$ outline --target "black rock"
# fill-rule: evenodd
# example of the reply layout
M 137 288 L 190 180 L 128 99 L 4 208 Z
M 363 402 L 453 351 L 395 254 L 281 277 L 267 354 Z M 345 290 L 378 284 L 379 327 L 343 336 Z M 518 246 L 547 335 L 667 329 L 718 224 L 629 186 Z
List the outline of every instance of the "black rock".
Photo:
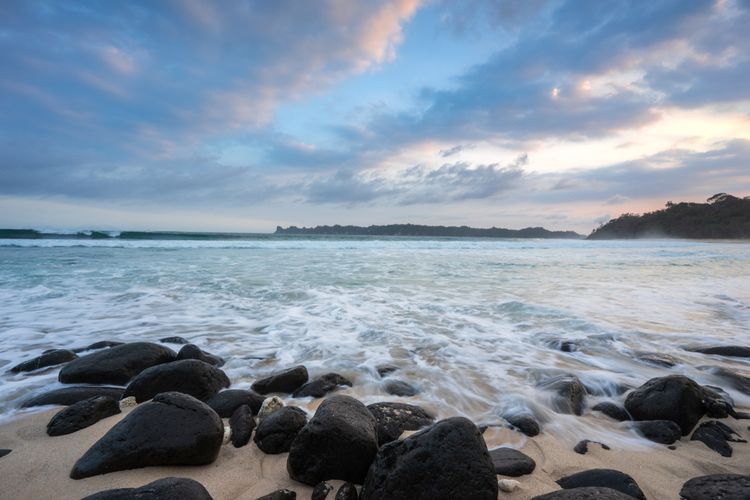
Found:
M 716 474 L 697 477 L 689 480 L 684 484 L 680 492 L 680 497 L 685 500 L 746 500 L 750 499 L 750 475 L 730 474 Z
M 680 362 L 678 359 L 673 356 L 666 354 L 661 353 L 645 352 L 640 352 L 635 355 L 636 359 L 652 365 L 669 368 L 673 367 Z
M 292 368 L 276 372 L 267 377 L 257 381 L 251 385 L 252 390 L 259 394 L 263 395 L 271 393 L 284 393 L 291 394 L 308 381 L 308 372 L 305 366 L 299 365 Z
M 231 441 L 234 447 L 238 448 L 246 445 L 250 440 L 252 432 L 256 425 L 251 409 L 246 405 L 242 405 L 235 410 L 229 421 L 231 432 Z
M 325 500 L 332 491 L 333 491 L 334 487 L 328 483 L 323 481 L 319 483 L 314 487 L 311 497 L 311 500 Z
M 691 437 L 691 441 L 700 441 L 713 450 L 725 457 L 731 457 L 733 451 L 728 442 L 746 442 L 730 428 L 724 424 L 718 421 L 710 421 L 700 424 Z
M 192 344 L 187 344 L 181 348 L 176 357 L 177 360 L 194 359 L 202 361 L 211 365 L 219 367 L 225 365 L 225 360 L 219 356 L 211 354 L 201 350 L 200 348 Z
M 9 371 L 15 373 L 31 371 L 46 367 L 53 366 L 68 362 L 78 357 L 76 353 L 70 350 L 62 349 L 55 349 L 46 352 L 39 356 L 21 363 L 11 368 Z
M 744 412 L 735 412 L 733 416 L 735 419 L 740 420 L 746 420 L 750 419 L 750 413 Z
M 565 489 L 538 496 L 533 497 L 532 500 L 633 500 L 633 497 L 611 488 L 593 486 L 595 487 L 584 487 L 569 489 Z
M 125 344 L 123 343 L 125 342 L 111 341 L 104 340 L 106 341 L 99 341 L 91 344 L 85 347 L 77 348 L 73 349 L 74 353 L 79 353 L 91 350 L 95 350 L 114 347 Z
M 202 484 L 194 480 L 187 478 L 168 477 L 163 479 L 158 480 L 138 488 L 123 488 L 107 490 L 86 497 L 82 500 L 212 500 L 211 496 Z
M 550 378 L 541 382 L 540 385 L 543 389 L 554 391 L 556 395 L 553 401 L 553 409 L 559 413 L 582 415 L 586 390 L 578 377 L 567 375 L 562 375 Z
M 532 458 L 521 452 L 512 448 L 504 447 L 500 447 L 489 451 L 493 466 L 496 474 L 514 477 L 518 477 L 523 475 L 530 474 L 534 471 L 536 464 Z
M 10 449 L 0 449 L 0 458 L 1 458 L 7 455 L 13 451 Z
M 579 346 L 577 342 L 573 341 L 561 341 L 559 345 L 559 347 L 560 351 L 565 352 L 574 352 L 578 350 Z
M 176 354 L 171 349 L 157 344 L 142 342 L 137 342 L 117 346 L 78 358 L 68 363 L 61 370 L 58 378 L 61 383 L 83 383 L 125 385 L 134 377 L 147 368 L 175 360 Z
M 259 423 L 255 433 L 254 440 L 257 445 L 264 453 L 271 454 L 275 454 L 284 453 L 289 451 L 292 443 L 300 431 L 307 424 L 307 415 L 305 411 L 297 407 L 291 406 L 285 406 L 265 417 Z
M 206 403 L 223 418 L 227 418 L 231 417 L 235 410 L 242 405 L 248 405 L 254 414 L 258 413 L 261 407 L 265 397 L 258 394 L 253 391 L 237 389 L 230 389 L 219 392 L 209 399 Z
M 224 427 L 220 418 L 209 406 L 186 394 L 172 392 L 157 395 L 152 401 L 140 405 L 114 426 L 77 461 L 70 475 L 74 480 L 121 470 L 164 465 L 202 465 L 212 463 L 218 455 L 222 443 Z
M 367 408 L 375 418 L 377 422 L 377 433 L 379 445 L 398 439 L 403 432 L 407 430 L 418 430 L 433 423 L 435 419 L 425 410 L 418 406 L 401 403 L 382 402 L 369 405 Z
M 359 497 L 355 485 L 349 482 L 342 485 L 339 489 L 335 497 L 335 500 L 358 500 Z
M 742 373 L 724 368 L 720 367 L 709 367 L 712 373 L 723 378 L 727 379 L 732 387 L 746 395 L 750 395 L 750 377 Z
M 690 378 L 680 375 L 672 375 L 665 377 L 653 378 L 629 394 L 625 401 L 625 408 L 635 420 L 671 420 L 680 426 L 682 435 L 687 435 L 705 413 L 705 407 L 703 402 L 705 395 L 704 389 Z
M 417 388 L 403 381 L 399 380 L 389 380 L 384 383 L 384 390 L 389 394 L 397 396 L 414 396 L 419 392 Z
M 676 423 L 669 420 L 654 420 L 652 421 L 642 421 L 634 422 L 633 426 L 642 436 L 652 441 L 662 444 L 671 444 L 680 439 L 681 435 L 681 429 Z
M 435 500 L 451 500 L 459 498 L 478 500 L 496 500 L 498 493 L 497 479 L 490 456 L 483 438 L 475 425 L 465 417 L 454 417 L 442 421 L 401 441 L 393 441 L 380 448 L 369 470 L 360 495 L 361 500 L 408 500 L 420 498 Z
M 576 488 L 587 487 L 605 487 L 613 489 L 640 500 L 646 500 L 645 496 L 635 480 L 629 475 L 619 471 L 611 469 L 590 469 L 567 476 L 563 477 L 556 481 L 562 488 L 567 490 Z
M 287 469 L 291 478 L 311 486 L 328 479 L 339 479 L 361 484 L 378 449 L 377 436 L 377 423 L 374 417 L 362 403 L 348 396 L 336 395 L 326 398 L 318 408 L 312 419 L 302 429 L 292 443 L 287 462 Z
M 575 445 L 574 450 L 577 453 L 582 455 L 587 453 L 589 448 L 588 447 L 589 444 L 598 444 L 605 450 L 610 450 L 610 447 L 606 444 L 595 441 L 585 439 L 580 441 Z
M 375 367 L 380 377 L 383 377 L 400 369 L 396 366 L 391 364 L 382 364 Z
M 293 397 L 313 397 L 318 398 L 323 397 L 328 393 L 335 390 L 339 386 L 352 386 L 352 382 L 337 373 L 328 373 L 318 378 L 303 385 L 293 393 Z
M 623 384 L 608 382 L 602 383 L 602 381 L 594 380 L 581 381 L 585 389 L 585 394 L 595 396 L 613 397 L 622 395 L 632 389 L 634 387 Z
M 600 402 L 591 409 L 594 411 L 600 411 L 605 415 L 615 420 L 620 421 L 627 421 L 631 420 L 630 416 L 626 410 L 618 405 L 614 403 L 610 402 Z
M 704 354 L 725 356 L 728 357 L 741 357 L 746 358 L 750 357 L 750 347 L 744 346 L 715 346 L 711 347 L 707 347 L 687 349 L 687 350 Z
M 24 408 L 47 405 L 58 405 L 67 406 L 92 397 L 99 396 L 104 396 L 117 400 L 121 399 L 124 390 L 123 388 L 100 386 L 81 386 L 77 387 L 67 387 L 43 393 L 33 397 L 25 401 L 20 406 Z
M 102 419 L 113 415 L 121 413 L 118 401 L 112 398 L 104 396 L 94 396 L 94 397 L 80 401 L 55 414 L 47 425 L 47 434 L 50 436 L 57 436 L 69 434 L 90 426 Z
M 503 417 L 508 423 L 519 430 L 524 434 L 530 437 L 537 436 L 540 432 L 540 426 L 536 419 L 531 414 L 521 413 L 522 414 L 504 415 Z
M 198 360 L 188 359 L 154 366 L 143 371 L 132 380 L 125 390 L 123 397 L 134 396 L 139 403 L 151 399 L 157 394 L 164 392 L 179 392 L 190 395 L 202 401 L 206 401 L 214 396 L 222 389 L 230 385 L 229 379 L 223 371 L 207 363 Z
M 711 418 L 726 418 L 731 415 L 733 416 L 736 414 L 734 410 L 734 402 L 730 395 L 720 388 L 712 386 L 703 386 L 704 392 L 704 398 L 703 403 L 706 410 L 706 415 Z
M 269 494 L 257 498 L 256 500 L 296 500 L 296 492 L 286 489 L 281 489 L 273 492 Z
M 170 336 L 172 337 L 168 337 L 160 339 L 159 341 L 163 343 L 168 343 L 182 345 L 191 343 L 188 340 L 180 336 Z

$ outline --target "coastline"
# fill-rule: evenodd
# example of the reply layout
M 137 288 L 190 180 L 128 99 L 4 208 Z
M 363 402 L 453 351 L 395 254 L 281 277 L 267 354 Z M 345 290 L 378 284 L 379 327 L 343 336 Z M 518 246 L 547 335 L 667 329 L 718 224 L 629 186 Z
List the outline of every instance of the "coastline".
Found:
M 232 499 L 251 500 L 281 488 L 294 490 L 300 499 L 310 498 L 312 488 L 290 479 L 286 469 L 287 453 L 266 456 L 253 442 L 238 449 L 225 442 L 215 463 L 204 466 L 161 466 L 121 471 L 78 480 L 70 479 L 69 473 L 76 460 L 98 439 L 133 409 L 125 409 L 122 414 L 109 417 L 89 427 L 68 435 L 49 438 L 45 431 L 47 422 L 60 408 L 22 416 L 0 426 L 0 448 L 13 449 L 11 453 L 0 459 L 0 477 L 5 478 L 0 489 L 0 497 L 9 499 L 32 498 L 41 500 L 59 498 L 78 498 L 111 488 L 138 487 L 155 480 L 170 476 L 191 478 L 203 484 L 215 500 Z M 610 451 L 593 444 L 585 455 L 576 454 L 567 443 L 544 432 L 538 436 L 526 439 L 520 450 L 536 460 L 536 470 L 529 475 L 513 478 L 521 484 L 511 493 L 499 492 L 498 499 L 523 500 L 560 489 L 554 481 L 563 476 L 584 470 L 598 468 L 616 469 L 632 476 L 650 500 L 677 499 L 683 483 L 694 477 L 709 474 L 732 473 L 747 474 L 750 461 L 750 443 L 735 444 L 733 457 L 722 457 L 699 441 L 689 441 L 689 435 L 675 443 L 676 450 L 644 441 L 644 446 L 637 449 L 621 448 L 614 444 Z M 520 434 L 508 429 L 490 429 L 484 435 L 489 450 L 516 440 Z M 747 420 L 735 420 L 730 418 L 721 420 L 746 439 L 750 437 Z M 328 481 L 337 488 L 344 481 Z M 589 414 L 580 419 L 593 419 Z

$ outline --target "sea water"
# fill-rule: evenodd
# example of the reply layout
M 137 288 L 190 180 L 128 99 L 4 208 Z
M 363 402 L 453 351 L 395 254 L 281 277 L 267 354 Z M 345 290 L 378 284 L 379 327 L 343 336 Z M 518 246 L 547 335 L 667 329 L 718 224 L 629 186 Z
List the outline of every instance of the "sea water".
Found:
M 728 390 L 739 406 L 750 406 L 750 399 L 707 371 L 705 366 L 723 366 L 736 371 L 750 371 L 750 360 L 703 355 L 683 349 L 695 345 L 750 344 L 750 246 L 749 242 L 526 240 L 382 238 L 294 238 L 266 236 L 236 240 L 0 240 L 0 421 L 18 414 L 21 400 L 58 386 L 57 367 L 28 374 L 7 374 L 7 369 L 48 349 L 82 347 L 99 340 L 148 341 L 178 335 L 227 360 L 224 368 L 236 388 L 247 388 L 255 379 L 277 369 L 304 363 L 313 376 L 335 371 L 351 379 L 353 387 L 342 391 L 366 402 L 401 401 L 422 405 L 439 417 L 463 415 L 483 424 L 503 424 L 502 414 L 532 411 L 547 431 L 569 440 L 604 438 L 629 445 L 641 442 L 627 427 L 600 415 L 584 418 L 554 412 L 552 397 L 538 382 L 558 374 L 575 374 L 589 387 L 588 408 L 599 401 L 623 402 L 617 387 L 636 387 L 650 378 L 676 372 Z M 376 368 L 383 363 L 400 367 L 387 377 L 408 382 L 420 391 L 415 397 L 388 396 Z M 636 358 L 642 352 L 673 355 L 679 363 L 671 368 L 650 365 Z M 562 341 L 574 341 L 578 350 L 561 352 Z M 316 401 L 305 398 L 294 403 L 313 410 Z

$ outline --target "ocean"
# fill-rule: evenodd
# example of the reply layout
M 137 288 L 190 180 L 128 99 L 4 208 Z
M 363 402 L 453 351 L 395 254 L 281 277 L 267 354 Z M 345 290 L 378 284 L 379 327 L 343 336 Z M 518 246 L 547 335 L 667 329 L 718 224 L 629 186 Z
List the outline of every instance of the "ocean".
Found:
M 719 366 L 750 372 L 750 361 L 693 353 L 683 348 L 697 345 L 750 344 L 750 243 L 664 240 L 623 241 L 300 237 L 262 237 L 187 239 L 0 239 L 0 420 L 18 415 L 17 404 L 33 395 L 59 386 L 56 368 L 32 374 L 7 374 L 7 369 L 48 349 L 82 347 L 99 340 L 152 341 L 176 334 L 227 360 L 224 368 L 237 388 L 247 388 L 255 379 L 276 369 L 305 363 L 312 375 L 338 371 L 355 383 L 347 392 L 367 403 L 394 399 L 419 404 L 441 417 L 464 415 L 481 424 L 502 424 L 501 415 L 523 411 L 534 412 L 546 431 L 570 440 L 605 438 L 629 446 L 648 446 L 624 425 L 555 413 L 551 393 L 538 385 L 547 377 L 566 373 L 578 375 L 589 391 L 587 406 L 603 401 L 622 402 L 621 388 L 638 386 L 651 377 L 680 372 L 702 383 L 725 387 L 740 406 L 750 406 L 750 397 L 728 387 L 705 367 Z M 386 394 L 375 366 L 393 364 L 400 369 L 387 377 L 408 382 L 420 391 L 416 396 L 400 398 Z M 678 363 L 670 369 L 637 359 L 643 352 L 672 355 Z M 570 353 L 559 349 L 565 341 L 572 341 Z M 301 400 L 297 403 L 313 409 L 315 401 Z

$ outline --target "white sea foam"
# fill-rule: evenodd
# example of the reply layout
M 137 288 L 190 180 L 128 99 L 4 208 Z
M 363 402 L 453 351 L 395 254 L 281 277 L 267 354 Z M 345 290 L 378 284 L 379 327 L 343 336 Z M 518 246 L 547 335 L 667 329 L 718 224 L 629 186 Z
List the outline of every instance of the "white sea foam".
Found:
M 403 399 L 421 404 L 441 417 L 462 414 L 479 423 L 502 423 L 501 415 L 525 410 L 535 413 L 546 429 L 570 440 L 605 438 L 612 445 L 614 431 L 625 446 L 643 443 L 624 427 L 602 418 L 600 427 L 551 410 L 551 394 L 536 386 L 538 381 L 559 373 L 576 373 L 594 393 L 588 401 L 621 400 L 617 385 L 638 386 L 650 377 L 682 372 L 705 384 L 727 385 L 698 366 L 717 365 L 748 370 L 750 363 L 687 352 L 682 346 L 699 343 L 750 344 L 750 244 L 672 241 L 595 242 L 551 240 L 375 239 L 269 239 L 234 241 L 0 240 L 0 372 L 49 348 L 81 347 L 98 340 L 153 340 L 177 334 L 228 360 L 225 368 L 236 387 L 248 387 L 254 379 L 280 367 L 303 362 L 313 375 L 336 371 L 353 380 L 354 387 L 345 391 L 367 402 L 401 399 L 385 394 L 375 366 L 386 362 L 401 367 L 391 375 L 420 388 L 419 396 Z M 0 412 L 7 417 L 24 398 L 58 386 L 56 368 L 37 375 L 0 375 Z M 681 362 L 669 370 L 637 361 L 633 355 L 641 351 L 671 354 Z M 579 351 L 561 352 L 558 345 L 565 340 L 578 342 Z M 739 404 L 750 405 L 749 397 L 727 388 Z

